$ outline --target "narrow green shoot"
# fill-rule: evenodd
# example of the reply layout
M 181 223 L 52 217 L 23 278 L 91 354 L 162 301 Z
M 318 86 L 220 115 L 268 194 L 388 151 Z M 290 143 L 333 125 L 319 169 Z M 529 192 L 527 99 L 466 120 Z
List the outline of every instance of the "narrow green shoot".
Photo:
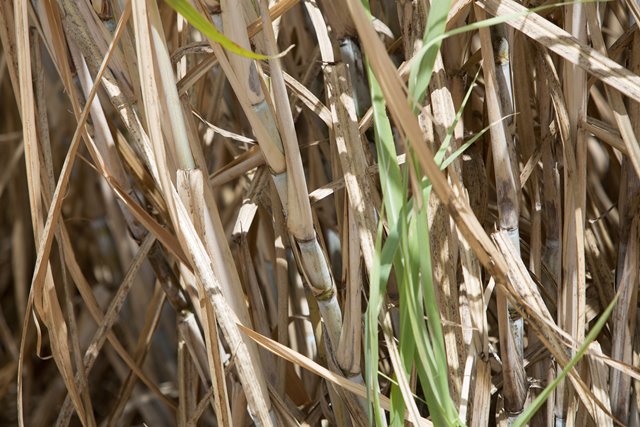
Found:
M 164 0 L 168 5 L 187 20 L 192 26 L 200 31 L 211 40 L 219 44 L 228 51 L 244 57 L 260 60 L 266 60 L 271 58 L 265 55 L 259 54 L 243 48 L 222 34 L 186 0 Z M 283 54 L 275 56 L 278 57 Z
M 450 1 L 434 2 L 433 3 L 424 39 L 424 43 L 420 50 L 413 56 L 409 79 L 409 92 L 412 97 L 413 105 L 418 105 L 426 92 L 432 76 L 434 62 L 438 51 L 443 41 L 450 37 L 472 31 L 505 23 L 515 18 L 546 10 L 576 3 L 576 1 L 563 2 L 539 6 L 534 8 L 529 8 L 526 12 L 507 14 L 483 20 L 459 27 L 449 31 L 445 31 L 447 15 Z M 432 30 L 430 23 L 434 26 Z
M 524 411 L 514 422 L 513 427 L 521 427 L 525 426 L 542 406 L 554 390 L 583 357 L 588 347 L 596 338 L 606 323 L 614 308 L 619 294 L 616 295 L 604 311 L 579 348 L 577 352 L 561 372 L 538 396 Z

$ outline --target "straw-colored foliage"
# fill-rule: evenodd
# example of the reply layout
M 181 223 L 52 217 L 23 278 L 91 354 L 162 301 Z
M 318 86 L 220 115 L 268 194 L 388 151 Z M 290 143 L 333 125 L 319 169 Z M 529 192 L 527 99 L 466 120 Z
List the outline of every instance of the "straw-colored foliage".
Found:
M 587 426 L 640 425 L 640 319 L 637 308 L 640 271 L 640 8 L 635 0 L 573 2 L 493 0 L 0 0 L 0 203 L 0 425 L 39 426 L 348 426 Z

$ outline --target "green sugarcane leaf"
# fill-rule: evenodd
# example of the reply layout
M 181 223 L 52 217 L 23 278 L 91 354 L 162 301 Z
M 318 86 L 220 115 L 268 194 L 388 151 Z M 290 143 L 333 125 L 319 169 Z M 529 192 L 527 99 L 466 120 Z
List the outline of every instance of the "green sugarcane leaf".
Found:
M 228 51 L 244 57 L 260 60 L 265 60 L 272 59 L 271 57 L 253 52 L 243 48 L 231 40 L 226 37 L 221 33 L 186 0 L 165 0 L 166 3 L 182 16 L 194 27 L 200 31 L 211 40 L 219 44 Z M 282 56 L 284 53 L 276 56 L 277 57 Z
M 444 39 L 441 37 L 445 32 L 446 25 L 450 2 L 449 0 L 440 0 L 432 3 L 423 40 L 427 48 L 420 51 L 419 55 L 415 59 L 410 73 L 409 84 L 409 91 L 415 103 L 420 104 L 429 84 L 432 75 L 434 63 L 441 44 Z
M 383 303 L 387 282 L 391 271 L 392 263 L 399 245 L 399 232 L 394 229 L 390 231 L 389 236 L 383 246 L 382 240 L 383 232 L 383 221 L 379 221 L 374 256 L 374 262 L 371 275 L 370 297 L 365 318 L 365 328 L 367 332 L 365 336 L 365 367 L 365 377 L 367 385 L 368 401 L 372 403 L 369 407 L 369 419 L 375 419 L 377 425 L 384 425 L 384 414 L 381 408 L 378 377 L 378 317 Z M 384 208 L 380 216 L 384 216 Z M 370 413 L 373 407 L 373 414 Z
M 414 105 L 418 105 L 425 94 L 432 75 L 435 58 L 442 42 L 447 38 L 467 32 L 504 23 L 521 16 L 539 12 L 550 9 L 581 2 L 587 2 L 593 0 L 577 0 L 543 5 L 520 12 L 497 16 L 456 28 L 450 31 L 445 32 L 449 1 L 435 2 L 438 7 L 438 13 L 430 12 L 428 25 L 433 21 L 432 26 L 428 26 L 424 39 L 424 44 L 411 60 L 412 64 L 409 79 L 409 89 Z M 448 6 L 445 12 L 443 4 Z

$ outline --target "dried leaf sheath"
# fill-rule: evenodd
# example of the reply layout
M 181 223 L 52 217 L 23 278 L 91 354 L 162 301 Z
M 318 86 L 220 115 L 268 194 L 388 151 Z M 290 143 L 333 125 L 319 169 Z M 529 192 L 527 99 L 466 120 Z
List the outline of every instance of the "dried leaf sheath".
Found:
M 238 365 L 239 375 L 245 387 L 250 412 L 262 425 L 271 425 L 268 397 L 265 401 L 266 386 L 260 382 L 256 385 L 252 382 L 256 379 L 255 366 L 250 360 L 250 353 L 239 334 L 235 320 L 227 309 L 227 304 L 221 292 L 218 278 L 207 259 L 209 255 L 200 239 L 192 220 L 199 221 L 203 228 L 212 220 L 205 216 L 207 211 L 195 210 L 190 216 L 168 174 L 166 156 L 162 135 L 159 126 L 160 110 L 156 100 L 158 89 L 156 85 L 154 66 L 148 54 L 152 48 L 148 27 L 148 21 L 144 18 L 147 14 L 145 3 L 138 3 L 134 9 L 138 58 L 141 66 L 141 81 L 147 82 L 143 89 L 149 128 L 156 163 L 163 166 L 159 167 L 161 185 L 168 197 L 167 202 L 170 213 L 190 256 L 197 275 L 199 284 L 198 299 L 211 301 L 220 317 L 220 326 L 228 341 L 236 350 L 239 359 L 244 361 Z M 202 182 L 202 173 L 193 169 L 194 174 L 199 174 Z M 205 193 L 196 190 L 199 197 Z M 193 189 L 191 181 L 186 187 Z

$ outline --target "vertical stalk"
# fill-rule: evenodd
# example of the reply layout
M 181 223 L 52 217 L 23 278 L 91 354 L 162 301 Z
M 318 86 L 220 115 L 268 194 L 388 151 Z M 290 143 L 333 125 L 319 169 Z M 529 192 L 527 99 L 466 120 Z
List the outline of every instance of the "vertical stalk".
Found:
M 505 81 L 510 81 L 510 71 L 506 71 L 508 60 L 508 43 L 505 37 L 500 39 L 499 50 L 500 73 L 497 73 L 494 61 L 494 52 L 489 28 L 479 29 L 483 59 L 482 67 L 484 72 L 486 101 L 489 119 L 492 124 L 491 137 L 496 186 L 499 228 L 507 233 L 515 248 L 519 253 L 519 187 L 514 168 L 505 127 L 501 120 L 504 116 L 503 102 L 512 107 L 510 93 L 505 93 L 509 86 Z M 523 365 L 523 321 L 509 305 L 503 290 L 497 288 L 497 304 L 504 388 L 505 409 L 510 420 L 514 420 L 523 409 L 527 393 L 526 378 Z M 486 16 L 483 10 L 476 6 L 477 20 L 483 20 Z M 504 80 L 501 88 L 498 82 L 500 78 Z
M 328 260 L 318 241 L 313 225 L 305 177 L 290 106 L 284 82 L 280 59 L 270 59 L 271 81 L 273 87 L 276 112 L 280 126 L 287 171 L 287 196 L 283 203 L 286 207 L 287 217 L 287 225 L 289 232 L 294 238 L 299 251 L 302 271 L 316 299 L 333 348 L 337 350 L 342 324 L 342 314 L 338 303 L 333 280 L 328 264 Z M 268 55 L 276 54 L 276 42 L 268 7 L 265 1 L 260 0 L 260 9 Z
M 287 209 L 286 198 L 287 194 L 286 185 L 286 172 L 287 166 L 285 162 L 284 150 L 277 124 L 266 100 L 261 86 L 260 79 L 256 66 L 253 60 L 229 52 L 228 59 L 240 85 L 235 92 L 242 92 L 246 98 L 248 105 L 242 107 L 251 110 L 253 114 L 247 113 L 251 122 L 252 117 L 257 118 L 260 123 L 259 129 L 253 121 L 251 124 L 270 168 L 280 195 L 283 200 L 283 207 Z M 223 30 L 225 35 L 243 48 L 250 49 L 250 45 L 242 10 L 238 5 L 227 0 L 220 1 Z M 265 129 L 263 133 L 255 132 L 261 128 Z
M 440 314 L 444 320 L 443 324 L 447 361 L 449 372 L 449 385 L 451 396 L 455 404 L 459 405 L 461 401 L 461 386 L 465 363 L 462 330 L 455 325 L 461 324 L 459 297 L 459 292 L 456 280 L 456 267 L 458 263 L 459 243 L 455 226 L 441 200 L 433 195 L 429 200 L 430 238 L 433 276 Z M 440 141 L 446 141 L 451 127 L 455 121 L 456 115 L 448 72 L 445 68 L 442 55 L 438 51 L 433 67 L 433 73 L 429 88 L 435 133 Z M 448 156 L 460 147 L 462 139 L 462 122 L 458 122 L 451 135 L 451 144 L 447 151 Z M 447 172 L 453 182 L 462 182 L 460 160 L 455 160 Z M 433 146 L 434 151 L 440 148 Z M 458 186 L 451 186 L 457 190 Z
M 559 162 L 561 151 L 556 148 L 558 137 L 550 132 L 550 126 L 552 118 L 551 101 L 548 84 L 545 78 L 539 78 L 539 111 L 542 147 L 542 160 L 543 202 L 542 221 L 544 225 L 544 245 L 542 249 L 542 264 L 545 268 L 541 277 L 542 284 L 549 295 L 558 294 L 558 287 L 561 281 L 562 227 L 562 213 Z M 552 425 L 555 411 L 555 400 L 556 390 L 551 395 L 547 403 L 546 420 L 545 425 Z M 540 50 L 536 49 L 537 74 L 543 76 L 549 71 L 543 66 L 544 60 Z M 553 369 L 548 369 L 545 380 L 550 383 L 553 379 Z
M 360 329 L 360 318 L 361 314 L 360 299 L 361 276 L 360 257 L 362 253 L 367 273 L 372 274 L 374 259 L 374 231 L 376 227 L 375 209 L 368 203 L 372 198 L 372 191 L 366 171 L 366 161 L 360 137 L 358 133 L 356 110 L 348 70 L 345 64 L 326 65 L 325 71 L 325 84 L 333 121 L 336 125 L 332 133 L 336 149 L 344 176 L 348 199 L 347 221 L 344 225 L 350 238 L 348 247 L 342 249 L 348 251 L 347 262 L 348 266 L 347 293 L 345 322 L 341 329 L 340 343 L 337 347 L 339 367 L 347 376 L 359 382 L 363 382 L 360 368 L 359 355 L 345 355 L 355 349 L 359 349 L 361 344 Z M 359 404 L 363 408 L 367 408 L 367 402 L 360 398 Z
M 178 402 L 179 402 L 176 420 L 177 424 L 181 426 L 186 426 L 189 414 L 193 412 L 197 404 L 197 376 L 195 372 L 195 366 L 188 352 L 186 339 L 179 329 L 178 332 Z
M 492 149 L 494 156 L 494 164 L 497 192 L 499 194 L 505 182 L 508 182 L 508 195 L 498 196 L 498 205 L 500 228 L 507 231 L 514 247 L 520 256 L 520 237 L 518 219 L 520 215 L 520 185 L 518 162 L 515 146 L 514 133 L 515 121 L 513 115 L 515 110 L 512 85 L 511 58 L 511 38 L 506 26 L 502 23 L 491 30 L 495 37 L 494 52 L 496 63 L 496 79 L 502 123 L 497 129 L 504 129 L 506 145 L 502 146 L 501 142 L 495 143 L 499 140 L 492 138 Z M 509 309 L 509 315 L 512 320 L 512 325 L 516 344 L 520 357 L 523 357 L 524 349 L 524 322 L 520 315 L 513 309 Z M 500 164 L 509 166 L 507 170 L 499 168 Z M 496 161 L 497 153 L 504 160 Z
M 633 341 L 636 330 L 636 321 L 640 258 L 638 244 L 638 219 L 640 215 L 640 207 L 638 203 L 640 195 L 640 179 L 631 160 L 626 155 L 622 161 L 618 208 L 620 213 L 620 240 L 616 267 L 615 290 L 621 292 L 620 301 L 612 313 L 613 325 L 611 357 L 628 364 L 632 364 Z M 631 103 L 628 115 L 620 92 L 607 89 L 607 95 L 614 112 L 615 118 L 625 143 L 637 146 L 636 136 L 640 130 L 640 109 L 636 103 Z M 630 377 L 615 369 L 610 370 L 610 388 L 612 413 L 624 423 L 630 423 L 630 403 L 632 383 Z M 593 37 L 595 47 L 602 51 L 607 52 L 603 39 L 593 15 L 595 8 L 588 7 L 589 30 L 594 33 Z M 640 38 L 635 34 L 631 57 L 630 70 L 638 74 L 640 70 Z
M 288 237 L 286 233 L 286 226 L 281 204 L 274 186 L 272 185 L 270 189 L 272 194 L 271 199 L 272 203 L 274 235 L 275 239 L 274 244 L 275 248 L 274 273 L 277 286 L 277 312 L 278 316 L 277 323 L 278 334 L 277 339 L 280 344 L 289 345 L 288 317 L 289 281 L 288 272 L 287 251 Z M 284 394 L 286 383 L 286 361 L 281 358 L 277 358 L 277 368 L 276 391 L 279 396 Z
M 206 186 L 201 168 L 189 168 L 196 163 L 191 154 L 182 114 L 175 118 L 183 123 L 171 122 L 171 133 L 178 146 L 180 166 L 177 177 L 179 192 L 175 188 L 169 174 L 167 158 L 159 121 L 161 113 L 157 98 L 161 84 L 165 96 L 180 106 L 171 65 L 168 56 L 155 2 L 141 2 L 133 3 L 139 73 L 143 83 L 142 91 L 153 148 L 155 161 L 158 167 L 161 186 L 164 191 L 171 217 L 182 244 L 187 249 L 198 278 L 198 298 L 201 305 L 202 325 L 207 339 L 216 337 L 210 328 L 215 328 L 210 305 L 214 308 L 222 331 L 230 347 L 234 348 L 239 361 L 236 368 L 246 396 L 249 413 L 259 424 L 267 426 L 272 425 L 269 397 L 255 343 L 243 341 L 233 315 L 229 312 L 225 297 L 229 299 L 233 310 L 243 323 L 248 321 L 247 307 L 240 304 L 243 300 L 241 288 L 237 279 L 237 272 L 232 266 L 228 245 L 220 240 L 225 234 L 217 231 L 222 229 L 210 188 Z M 219 367 L 210 363 L 209 369 L 212 378 L 216 377 Z M 165 76 L 157 83 L 156 65 Z M 207 341 L 209 355 L 217 342 Z M 226 294 L 221 292 L 221 282 L 224 283 Z M 156 64 L 151 51 L 155 52 Z M 206 236 L 204 243 L 200 236 Z M 150 13 L 151 21 L 146 18 Z
M 588 94 L 586 72 L 576 65 L 565 61 L 563 79 L 564 95 L 567 109 L 570 140 L 566 142 L 564 147 L 566 164 L 564 170 L 565 187 L 562 268 L 563 274 L 559 297 L 558 325 L 579 342 L 584 339 L 585 321 L 585 282 L 584 247 L 583 240 L 586 190 L 586 143 L 583 132 L 579 131 L 578 124 L 585 120 Z M 563 427 L 566 423 L 573 424 L 577 402 L 574 391 L 566 381 L 561 381 L 556 393 L 556 427 Z M 584 44 L 587 40 L 585 8 L 584 4 L 578 3 L 565 6 L 565 30 Z
M 342 249 L 347 251 L 344 258 L 346 269 L 346 282 L 347 292 L 345 304 L 345 316 L 344 323 L 337 352 L 337 363 L 348 378 L 354 377 L 361 382 L 361 362 L 360 358 L 361 350 L 361 298 L 362 276 L 360 249 L 358 243 L 357 225 L 353 212 L 348 212 L 346 231 L 348 237 L 347 246 Z
M 520 140 L 519 146 L 525 159 L 532 159 L 536 154 L 536 145 L 533 121 L 529 119 L 533 114 L 530 106 L 531 92 L 531 87 L 529 83 L 533 78 L 533 74 L 529 70 L 527 53 L 529 49 L 528 40 L 522 35 L 517 33 L 513 35 L 513 63 L 514 85 L 520 89 L 516 91 L 514 102 L 518 115 L 513 119 L 512 123 L 517 126 Z M 529 190 L 531 203 L 529 209 L 531 220 L 529 269 L 540 278 L 541 270 L 541 215 L 542 207 L 537 168 L 534 168 L 527 182 L 526 188 Z M 550 360 L 544 360 L 534 365 L 531 372 L 535 378 L 543 378 L 548 371 Z M 528 329 L 528 345 L 531 346 L 540 342 L 534 331 Z M 536 418 L 541 426 L 544 419 L 544 410 L 542 410 Z M 522 182 L 519 187 L 523 187 Z

